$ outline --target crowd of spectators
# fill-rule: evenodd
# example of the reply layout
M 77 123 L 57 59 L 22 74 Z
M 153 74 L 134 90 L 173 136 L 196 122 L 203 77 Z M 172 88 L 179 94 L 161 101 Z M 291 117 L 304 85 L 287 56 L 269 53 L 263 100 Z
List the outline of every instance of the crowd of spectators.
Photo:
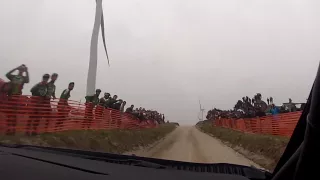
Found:
M 125 113 L 133 115 L 133 116 L 142 121 L 143 120 L 152 120 L 156 121 L 159 125 L 165 122 L 165 118 L 164 114 L 162 114 L 154 110 L 145 110 L 147 109 L 141 107 L 137 108 L 134 109 L 134 105 L 133 104 L 125 110 L 126 103 L 127 102 L 121 99 L 118 99 L 118 95 L 115 95 L 111 96 L 111 94 L 106 92 L 103 97 L 99 99 L 100 93 L 101 95 L 101 90 L 97 88 L 95 95 L 91 96 L 86 96 L 86 103 L 89 103 L 90 105 L 104 107 L 102 108 L 107 108 L 119 110 L 121 113 Z M 92 110 L 87 110 L 90 114 Z
M 159 123 L 163 123 L 165 118 L 164 114 L 160 114 L 159 112 L 152 110 L 146 110 L 142 107 L 134 109 L 134 105 L 132 105 L 125 110 L 126 102 L 121 99 L 116 95 L 111 96 L 110 93 L 104 93 L 104 97 L 100 98 L 99 97 L 101 90 L 97 88 L 95 95 L 91 96 L 86 96 L 86 113 L 92 113 L 93 109 L 92 107 L 98 107 L 96 106 L 118 110 L 122 113 L 126 113 L 131 114 L 140 120 L 153 120 Z M 33 86 L 30 91 L 32 95 L 29 99 L 30 99 L 32 103 L 36 104 L 34 112 L 35 116 L 30 116 L 30 121 L 27 126 L 31 128 L 39 125 L 39 114 L 43 114 L 43 109 L 47 109 L 45 110 L 45 114 L 51 114 L 51 100 L 56 98 L 56 87 L 55 83 L 58 78 L 58 73 L 52 73 L 52 75 L 48 74 L 44 74 L 41 81 Z M 13 96 L 14 97 L 22 95 L 22 90 L 25 84 L 29 83 L 29 74 L 27 66 L 23 64 L 9 71 L 6 75 L 9 81 L 7 82 L 1 79 L 0 80 L 0 104 L 9 100 L 14 100 Z M 74 88 L 75 84 L 74 82 L 70 82 L 67 88 L 63 90 L 58 101 L 57 111 L 59 112 L 62 117 L 67 117 L 69 112 L 71 108 L 68 103 L 69 98 L 71 97 L 71 93 Z M 10 122 L 8 122 L 8 126 L 15 126 L 17 122 L 16 123 L 16 118 L 8 118 Z M 14 133 L 9 130 L 8 135 Z M 50 116 L 48 115 L 46 119 L 48 121 Z M 87 108 L 89 104 L 92 108 Z M 47 121 L 46 125 L 47 127 L 49 123 Z M 13 73 L 18 72 L 15 74 Z
M 262 96 L 259 92 L 252 98 L 247 97 L 249 96 L 244 97 L 240 100 L 238 100 L 233 109 L 226 110 L 222 110 L 217 108 L 214 108 L 208 111 L 206 117 L 208 120 L 212 120 L 222 118 L 232 118 L 236 119 L 241 118 L 248 118 L 265 116 L 270 114 L 275 115 L 281 113 L 285 113 L 299 111 L 304 109 L 305 103 L 293 103 L 290 97 L 288 103 L 284 103 L 280 106 L 275 106 L 273 97 L 268 97 L 267 100 L 267 104 L 266 102 L 262 100 Z M 296 106 L 301 106 L 299 107 Z

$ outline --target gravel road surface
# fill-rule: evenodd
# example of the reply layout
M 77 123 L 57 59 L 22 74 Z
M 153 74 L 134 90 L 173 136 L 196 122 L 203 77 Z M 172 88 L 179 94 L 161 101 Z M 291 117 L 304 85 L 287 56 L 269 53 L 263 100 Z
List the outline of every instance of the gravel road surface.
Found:
M 175 130 L 168 135 L 162 140 L 152 145 L 151 147 L 136 151 L 137 152 L 131 152 L 138 156 L 151 157 L 163 159 L 168 159 L 173 160 L 193 162 L 208 163 L 231 163 L 257 167 L 260 168 L 259 166 L 241 155 L 230 148 L 224 145 L 218 140 L 200 131 L 194 126 L 180 126 Z

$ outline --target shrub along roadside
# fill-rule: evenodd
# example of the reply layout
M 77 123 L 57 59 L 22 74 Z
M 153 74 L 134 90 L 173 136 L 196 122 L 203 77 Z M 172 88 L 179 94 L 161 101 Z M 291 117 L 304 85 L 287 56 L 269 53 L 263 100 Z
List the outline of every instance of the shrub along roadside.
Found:
M 273 170 L 276 164 L 280 158 L 289 140 L 289 138 L 277 136 L 268 135 L 252 134 L 244 133 L 225 128 L 213 126 L 211 123 L 200 123 L 196 125 L 200 130 L 219 139 L 226 144 L 245 156 L 249 159 L 253 160 L 254 162 L 271 171 Z
M 173 124 L 165 124 L 155 128 L 136 130 L 93 130 L 71 131 L 66 131 L 55 133 L 48 133 L 42 134 L 35 136 L 27 137 L 23 135 L 9 136 L 0 136 L 0 142 L 4 143 L 17 144 L 37 145 L 42 146 L 56 147 L 76 149 L 96 151 L 100 151 L 114 153 L 122 153 L 133 150 L 134 148 L 143 147 L 148 145 L 154 142 L 159 140 L 172 131 L 177 127 Z

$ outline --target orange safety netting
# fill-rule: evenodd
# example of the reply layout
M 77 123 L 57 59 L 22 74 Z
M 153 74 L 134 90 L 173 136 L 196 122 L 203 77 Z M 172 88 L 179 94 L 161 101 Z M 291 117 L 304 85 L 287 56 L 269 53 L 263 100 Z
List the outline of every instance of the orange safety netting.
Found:
M 0 97 L 0 133 L 13 134 L 16 132 L 35 133 L 54 132 L 69 130 L 82 130 L 86 129 L 95 130 L 122 129 L 129 129 L 152 128 L 156 127 L 158 125 L 152 120 L 145 120 L 141 121 L 130 114 L 120 112 L 120 111 L 99 106 L 94 107 L 91 103 L 85 104 L 76 101 L 68 100 L 68 101 L 61 99 L 51 100 L 33 96 L 13 96 L 9 97 L 5 96 L 6 97 Z
M 212 125 L 219 126 L 249 133 L 266 134 L 283 136 L 290 137 L 292 134 L 301 114 L 301 110 L 300 112 L 296 112 L 286 113 L 276 115 L 272 115 L 261 117 L 252 118 L 238 119 L 219 119 L 214 121 Z

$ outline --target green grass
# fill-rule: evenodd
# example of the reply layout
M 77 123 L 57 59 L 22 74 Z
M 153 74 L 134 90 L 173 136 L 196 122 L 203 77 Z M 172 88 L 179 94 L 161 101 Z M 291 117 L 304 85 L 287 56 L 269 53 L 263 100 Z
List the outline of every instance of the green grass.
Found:
M 206 133 L 211 135 L 223 141 L 236 150 L 243 149 L 249 152 L 244 154 L 248 158 L 256 162 L 256 163 L 269 170 L 273 170 L 276 164 L 280 158 L 289 140 L 289 138 L 279 136 L 265 135 L 244 133 L 225 128 L 213 126 L 211 123 L 201 123 L 197 125 L 199 129 Z M 260 156 L 258 157 L 254 155 Z
M 113 153 L 123 153 L 132 150 L 137 147 L 143 147 L 163 138 L 167 134 L 172 131 L 177 127 L 172 124 L 165 124 L 155 128 L 136 130 L 101 130 L 71 131 L 67 131 L 55 133 L 46 133 L 35 136 L 31 136 L 27 137 L 23 135 L 9 136 L 0 136 L 0 142 L 8 143 L 13 144 L 23 144 L 56 147 L 68 148 L 85 150 L 98 151 L 108 152 Z

